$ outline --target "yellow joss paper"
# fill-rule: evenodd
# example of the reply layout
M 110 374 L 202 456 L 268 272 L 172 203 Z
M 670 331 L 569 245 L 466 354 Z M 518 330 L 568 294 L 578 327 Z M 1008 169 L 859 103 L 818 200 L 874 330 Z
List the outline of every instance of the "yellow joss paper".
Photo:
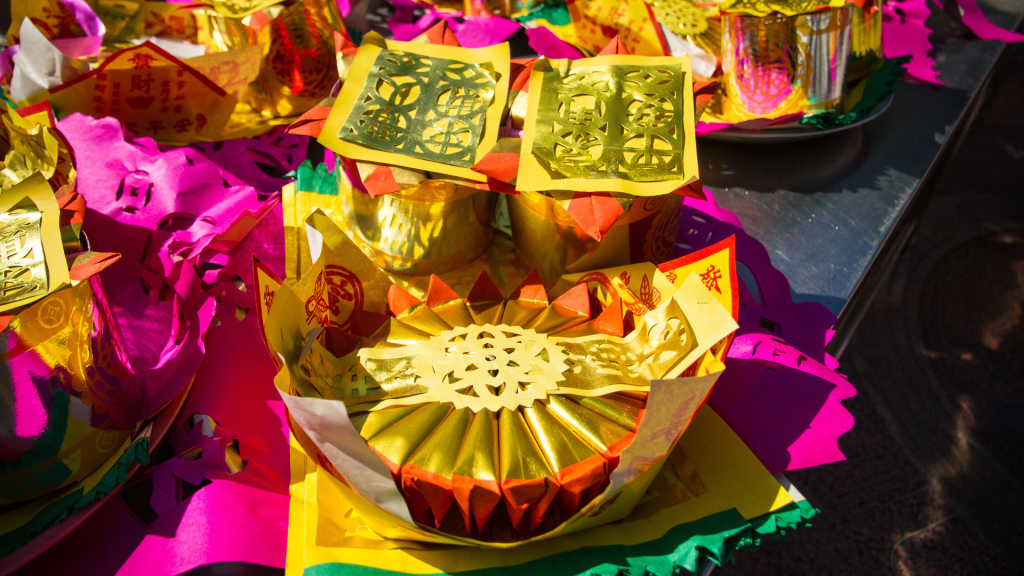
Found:
M 661 56 L 669 53 L 662 32 L 650 6 L 642 0 L 576 0 L 567 4 L 574 25 L 576 41 L 592 53 L 597 53 L 617 36 L 632 54 L 643 56 Z
M 830 0 L 826 1 L 820 0 L 726 0 L 719 5 L 719 10 L 723 13 L 737 13 L 763 17 L 775 12 L 789 16 L 809 13 L 817 10 L 824 6 L 832 8 L 843 8 L 849 0 Z
M 510 63 L 507 44 L 475 49 L 430 44 L 387 41 L 374 32 L 364 38 L 344 84 L 318 140 L 322 144 L 347 158 L 400 166 L 484 182 L 486 177 L 470 169 L 495 143 L 508 92 Z
M 237 103 L 236 98 L 190 66 L 151 43 L 147 43 L 118 52 L 102 62 L 97 68 L 70 81 L 31 97 L 27 104 L 49 99 L 56 112 L 62 116 L 77 112 L 99 118 L 111 114 L 123 120 L 127 129 L 137 135 L 151 137 L 159 141 L 189 143 L 198 140 L 217 140 Z
M 440 546 L 408 539 L 387 539 L 366 528 L 369 524 L 352 502 L 360 497 L 316 463 L 293 438 L 286 576 L 300 576 L 305 570 L 321 564 L 339 564 L 413 574 L 455 573 L 506 567 L 589 547 L 636 545 L 660 539 L 674 527 L 732 509 L 748 520 L 779 510 L 795 500 L 764 467 L 713 409 L 704 406 L 696 414 L 669 458 L 670 464 L 662 467 L 636 508 L 619 523 L 595 527 L 558 538 L 538 539 L 517 547 L 513 555 L 503 549 Z
M 37 173 L 26 180 L 0 193 L 0 313 L 29 304 L 70 284 L 69 268 L 64 256 L 59 223 L 59 211 L 53 191 L 42 174 Z
M 534 65 L 531 76 L 528 107 L 516 189 L 522 191 L 555 191 L 618 192 L 641 196 L 654 196 L 668 194 L 698 179 L 692 80 L 689 57 L 647 57 L 611 55 L 573 61 L 540 59 Z

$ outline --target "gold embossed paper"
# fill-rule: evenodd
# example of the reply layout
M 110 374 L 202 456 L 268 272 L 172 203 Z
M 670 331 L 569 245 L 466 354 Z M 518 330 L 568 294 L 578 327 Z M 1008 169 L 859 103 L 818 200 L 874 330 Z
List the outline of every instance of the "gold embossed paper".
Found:
M 386 41 L 378 35 L 370 33 L 364 39 L 318 141 L 347 158 L 376 162 L 455 176 L 478 182 L 485 182 L 485 177 L 469 169 L 494 145 L 508 93 L 509 61 L 507 44 L 475 49 L 419 43 Z
M 610 191 L 642 196 L 653 196 L 671 193 L 698 178 L 694 130 L 693 94 L 689 58 L 612 55 L 574 61 L 540 59 L 533 66 L 517 189 L 523 191 Z
M 378 282 L 363 258 L 325 215 L 317 213 L 307 221 L 315 264 L 294 286 L 267 282 L 274 298 L 262 317 L 268 346 L 285 361 L 276 382 L 311 454 L 315 453 L 362 498 L 355 504 L 374 532 L 385 537 L 457 544 L 504 546 L 593 526 L 622 517 L 630 510 L 658 471 L 650 456 L 667 452 L 723 367 L 708 353 L 737 326 L 695 274 L 676 287 L 652 266 L 623 269 L 640 277 L 654 277 L 659 303 L 626 314 L 619 296 L 595 309 L 585 279 L 551 299 L 535 273 L 506 296 L 484 272 L 462 295 L 434 276 L 422 300 L 395 285 L 387 289 L 388 317 L 349 307 L 320 280 L 326 270 L 357 266 L 362 272 L 351 272 L 350 283 Z M 656 382 L 671 383 L 674 409 L 651 412 L 646 400 Z M 333 307 L 337 305 L 347 317 L 348 331 L 335 324 Z M 349 293 L 382 293 L 379 287 L 353 286 Z
M 70 279 L 67 262 L 64 257 L 58 218 L 59 210 L 52 189 L 43 175 L 37 173 L 22 182 L 0 193 L 0 313 L 34 302 L 44 296 L 70 284 Z

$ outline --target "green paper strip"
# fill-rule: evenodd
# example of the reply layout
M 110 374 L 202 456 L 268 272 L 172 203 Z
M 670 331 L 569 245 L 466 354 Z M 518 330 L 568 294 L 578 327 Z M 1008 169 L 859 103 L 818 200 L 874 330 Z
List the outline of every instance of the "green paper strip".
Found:
M 809 520 L 819 512 L 801 499 L 774 512 L 746 521 L 735 509 L 721 512 L 702 519 L 675 527 L 660 539 L 633 546 L 615 546 L 591 547 L 542 558 L 523 564 L 506 567 L 460 572 L 458 576 L 507 576 L 513 574 L 528 574 L 535 576 L 673 576 L 684 570 L 695 573 L 702 569 L 709 560 L 719 565 L 731 561 L 735 551 L 756 548 L 765 536 L 777 539 L 790 530 L 810 525 Z M 305 568 L 302 576 L 398 576 L 403 573 L 371 567 L 341 563 L 327 563 Z
M 547 2 L 539 7 L 531 10 L 525 14 L 519 16 L 513 17 L 513 20 L 522 24 L 541 19 L 545 20 L 551 24 L 557 26 L 565 26 L 572 22 L 570 14 L 566 3 L 562 2 Z

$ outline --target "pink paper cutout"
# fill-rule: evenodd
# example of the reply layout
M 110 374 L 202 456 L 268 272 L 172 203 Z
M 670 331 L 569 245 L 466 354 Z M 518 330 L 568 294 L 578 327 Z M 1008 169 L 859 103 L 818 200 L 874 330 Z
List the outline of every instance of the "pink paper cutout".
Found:
M 542 27 L 527 28 L 526 33 L 529 39 L 528 43 L 539 55 L 554 59 L 558 59 L 565 58 L 573 60 L 583 58 L 585 55 L 578 49 L 560 38 L 547 28 Z
M 741 282 L 739 328 L 726 360 L 726 367 L 707 401 L 744 441 L 770 472 L 775 473 L 843 460 L 837 439 L 852 428 L 853 418 L 840 401 L 855 395 L 855 389 L 833 370 L 839 364 L 826 354 L 824 349 L 837 318 L 823 306 L 814 302 L 793 303 L 788 279 L 774 267 L 764 246 L 744 232 L 736 216 L 716 204 L 712 193 L 706 189 L 707 202 L 685 197 L 678 240 L 684 253 L 704 248 L 733 235 L 736 239 L 736 258 L 750 270 L 756 281 L 760 301 Z
M 1024 41 L 1024 35 L 1001 28 L 990 22 L 981 10 L 975 0 L 955 0 L 963 11 L 961 20 L 975 35 L 984 40 L 998 40 L 1009 43 L 1016 43 Z
M 467 48 L 477 48 L 503 43 L 522 26 L 511 20 L 499 17 L 480 17 L 468 16 L 458 11 L 440 11 L 428 4 L 421 4 L 411 0 L 393 0 L 394 12 L 387 23 L 396 41 L 409 41 L 423 33 L 439 21 L 445 20 L 461 46 Z M 416 17 L 416 12 L 425 11 L 421 16 Z
M 261 200 L 257 191 L 187 147 L 163 151 L 150 138 L 133 138 L 112 117 L 98 120 L 75 113 L 57 124 L 76 152 L 80 191 L 89 203 L 84 228 L 93 250 L 123 253 L 121 261 L 103 272 L 103 281 L 131 362 L 144 383 L 145 393 L 142 416 L 152 414 L 178 393 L 196 371 L 204 352 L 203 338 L 217 310 L 217 302 L 207 290 L 213 279 L 204 267 L 214 252 L 224 252 L 243 240 L 247 231 L 275 206 L 277 197 Z M 219 316 L 222 322 L 235 318 L 233 313 Z
M 893 0 L 883 5 L 883 51 L 886 58 L 896 58 L 904 56 L 912 56 L 906 68 L 907 74 L 919 80 L 936 85 L 944 85 L 934 68 L 934 59 L 928 55 L 933 48 L 929 36 L 931 31 L 925 24 L 931 12 L 929 5 L 933 0 Z

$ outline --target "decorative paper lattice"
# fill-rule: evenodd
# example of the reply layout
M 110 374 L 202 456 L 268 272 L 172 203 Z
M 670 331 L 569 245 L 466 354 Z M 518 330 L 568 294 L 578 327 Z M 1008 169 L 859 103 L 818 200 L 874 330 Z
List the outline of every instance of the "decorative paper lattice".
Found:
M 42 215 L 36 206 L 28 201 L 24 201 L 9 211 L 0 215 L 0 304 L 7 304 L 47 293 L 48 288 L 47 270 L 42 241 Z
M 544 74 L 532 153 L 564 177 L 579 178 L 624 179 L 643 182 L 673 179 L 683 175 L 683 87 L 684 75 L 679 65 L 611 65 L 572 69 L 564 76 L 554 67 Z
M 488 66 L 430 57 L 403 51 L 383 50 L 378 55 L 352 110 L 340 130 L 338 137 L 380 150 L 468 168 L 475 162 L 476 152 L 483 133 L 488 108 L 494 97 L 496 82 L 494 72 Z
M 657 0 L 650 3 L 657 21 L 667 27 L 674 33 L 683 37 L 699 35 L 708 30 L 708 23 L 704 11 L 688 0 Z
M 527 407 L 558 389 L 558 382 L 564 380 L 563 373 L 568 370 L 563 349 L 546 336 L 531 329 L 513 326 L 485 324 L 456 328 L 446 331 L 424 343 L 398 349 L 408 363 L 417 385 L 426 389 L 425 395 L 417 398 L 417 402 L 431 401 L 450 402 L 457 408 L 469 407 L 475 412 L 485 409 L 497 412 L 502 408 Z M 388 388 L 387 380 L 408 375 L 405 370 L 395 370 L 393 363 L 376 361 L 395 359 L 394 349 L 366 349 L 359 353 L 367 372 L 382 382 L 382 387 Z

